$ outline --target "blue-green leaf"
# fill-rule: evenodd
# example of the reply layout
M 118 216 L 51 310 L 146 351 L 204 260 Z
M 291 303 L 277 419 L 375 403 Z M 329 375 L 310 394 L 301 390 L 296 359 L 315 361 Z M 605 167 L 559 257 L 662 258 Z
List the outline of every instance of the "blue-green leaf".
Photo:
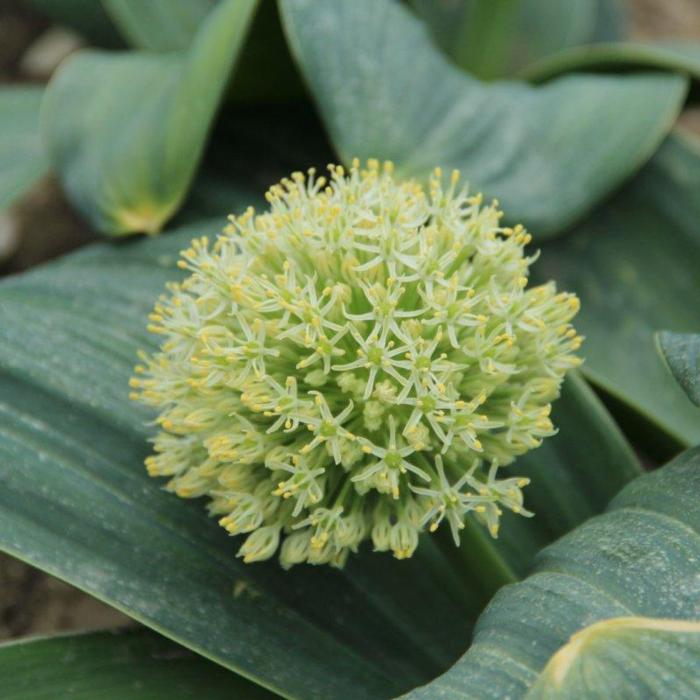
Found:
M 700 334 L 687 334 L 662 331 L 656 335 L 658 347 L 670 371 L 693 403 L 700 406 Z
M 688 446 L 700 442 L 700 422 L 697 411 L 659 360 L 654 344 L 654 334 L 658 328 L 671 328 L 676 332 L 695 332 L 698 327 L 697 301 L 700 297 L 700 228 L 700 146 L 686 137 L 675 136 L 668 140 L 638 177 L 583 224 L 566 236 L 545 244 L 535 271 L 540 279 L 557 279 L 564 288 L 576 292 L 582 301 L 577 326 L 586 338 L 582 350 L 585 357 L 584 374 L 614 397 L 657 426 L 677 443 Z M 645 441 L 652 450 L 658 442 L 658 433 L 646 431 Z
M 42 175 L 47 171 L 47 160 L 44 152 L 39 129 L 39 108 L 43 93 L 42 88 L 28 87 L 3 87 L 0 91 L 0 210 L 7 206 L 25 191 Z
M 624 14 L 620 0 L 569 0 L 563 4 L 560 0 L 412 0 L 412 4 L 418 14 L 428 25 L 436 41 L 458 66 L 479 77 L 491 79 L 509 75 L 533 62 L 567 48 L 600 41 L 620 38 L 623 34 Z
M 201 654 L 288 697 L 386 698 L 430 678 L 454 660 L 482 601 L 469 577 L 461 581 L 443 554 L 427 541 L 419 556 L 401 565 L 393 559 L 371 554 L 340 572 L 310 567 L 284 572 L 277 563 L 247 566 L 235 556 L 238 546 L 207 514 L 202 502 L 187 503 L 168 494 L 144 471 L 143 460 L 148 453 L 149 414 L 128 400 L 128 383 L 138 347 L 150 347 L 153 340 L 145 330 L 146 315 L 166 281 L 181 275 L 175 266 L 179 250 L 196 235 L 217 233 L 219 222 L 198 223 L 165 236 L 118 247 L 99 245 L 0 284 L 0 548 L 76 585 Z M 430 597 L 430 608 L 421 602 Z
M 115 47 L 121 44 L 119 36 L 99 0 L 23 0 L 55 22 L 68 26 L 85 37 L 90 42 L 103 47 Z
M 188 49 L 201 23 L 216 4 L 216 0 L 137 0 L 102 0 L 105 9 L 130 44 L 134 47 L 156 51 L 172 51 Z
M 700 581 L 697 576 L 700 559 L 700 447 L 687 452 L 662 469 L 636 479 L 615 498 L 605 514 L 592 519 L 541 552 L 531 575 L 520 583 L 502 589 L 479 619 L 471 648 L 446 674 L 404 697 L 412 699 L 489 700 L 615 698 L 696 698 L 700 689 Z
M 204 697 L 208 700 L 272 700 L 279 697 L 192 653 L 153 633 L 138 629 L 113 633 L 103 632 L 14 641 L 0 645 L 0 697 L 7 700 L 193 700 Z
M 390 0 L 324 0 L 281 0 L 282 15 L 290 44 L 319 107 L 330 137 L 342 160 L 373 157 L 394 160 L 400 174 L 424 177 L 435 166 L 460 169 L 473 188 L 500 200 L 509 220 L 526 224 L 538 240 L 558 233 L 579 219 L 651 156 L 674 122 L 686 93 L 686 79 L 661 73 L 624 76 L 570 75 L 538 88 L 510 81 L 485 85 L 458 70 L 433 46 L 426 29 L 406 8 Z
M 696 700 L 700 695 L 700 621 L 635 617 L 620 617 L 600 621 L 579 631 L 552 657 L 527 696 L 527 700 L 576 700 L 580 698 L 608 698 L 613 696 L 635 698 L 664 698 L 672 694 L 674 700 Z
M 501 538 L 495 542 L 472 527 L 468 533 L 484 554 L 442 546 L 440 539 L 425 538 L 413 559 L 402 562 L 370 551 L 352 559 L 343 572 L 305 566 L 285 573 L 275 562 L 248 566 L 235 557 L 236 547 L 198 501 L 187 503 L 162 490 L 143 467 L 152 416 L 128 400 L 128 381 L 138 347 L 151 348 L 153 340 L 145 330 L 147 313 L 167 280 L 178 279 L 177 254 L 195 235 L 214 234 L 220 222 L 195 224 L 161 237 L 118 246 L 98 245 L 0 284 L 0 548 L 78 586 L 168 636 L 244 676 L 290 697 L 385 698 L 424 682 L 449 666 L 465 647 L 473 619 L 509 570 L 514 577 L 525 571 L 536 549 L 603 507 L 619 487 L 639 471 L 635 458 L 603 408 L 582 381 L 573 376 L 554 412 L 561 433 L 514 470 L 533 477 L 530 494 L 538 517 L 504 522 Z M 238 210 L 245 201 L 231 192 L 231 202 Z
M 202 25 L 187 53 L 171 53 L 82 51 L 65 62 L 49 86 L 44 107 L 43 120 L 51 158 L 72 201 L 99 231 L 117 235 L 139 232 L 157 232 L 179 207 L 197 168 L 214 115 L 244 41 L 258 0 L 225 0 L 216 7 Z
M 700 82 L 700 43 L 694 42 L 639 42 L 607 43 L 577 47 L 565 50 L 543 59 L 532 65 L 522 72 L 521 76 L 533 82 L 545 82 L 568 72 L 599 71 L 660 70 L 687 75 L 696 83 Z

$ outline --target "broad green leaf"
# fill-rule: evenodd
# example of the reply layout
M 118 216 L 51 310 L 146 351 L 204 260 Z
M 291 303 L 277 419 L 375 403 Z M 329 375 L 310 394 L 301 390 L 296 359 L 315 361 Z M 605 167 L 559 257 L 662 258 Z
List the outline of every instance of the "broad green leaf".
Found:
M 647 167 L 611 201 L 566 237 L 545 244 L 535 270 L 540 279 L 556 279 L 562 287 L 581 296 L 581 310 L 576 320 L 577 328 L 587 337 L 581 350 L 586 359 L 582 372 L 592 381 L 654 423 L 680 444 L 690 445 L 700 443 L 700 423 L 697 412 L 659 360 L 654 345 L 654 332 L 660 328 L 671 328 L 677 332 L 695 332 L 698 327 L 697 300 L 700 296 L 700 228 L 700 146 L 688 139 L 674 136 L 665 143 Z
M 22 0 L 37 9 L 53 21 L 70 27 L 82 35 L 92 43 L 102 47 L 115 47 L 121 44 L 118 34 L 102 6 L 100 0 Z
M 425 682 L 449 666 L 464 648 L 471 622 L 498 585 L 525 570 L 535 549 L 604 507 L 617 488 L 637 472 L 638 466 L 626 443 L 589 389 L 574 377 L 554 410 L 561 433 L 514 470 L 538 479 L 530 488 L 539 517 L 504 523 L 501 539 L 494 543 L 472 526 L 467 534 L 484 553 L 476 562 L 472 552 L 442 546 L 441 539 L 425 538 L 415 557 L 403 563 L 369 551 L 353 559 L 343 572 L 307 566 L 284 573 L 275 562 L 250 567 L 234 557 L 237 547 L 198 502 L 186 502 L 163 491 L 159 482 L 148 477 L 142 463 L 148 451 L 149 413 L 128 401 L 128 383 L 137 347 L 150 347 L 154 341 L 145 330 L 147 313 L 167 280 L 177 279 L 176 254 L 194 235 L 215 234 L 221 223 L 195 224 L 162 237 L 119 246 L 97 245 L 0 284 L 0 547 L 104 600 L 164 634 L 247 677 L 290 697 L 385 698 Z M 231 194 L 231 204 L 240 209 L 245 202 Z
M 266 110 L 270 103 L 286 101 L 303 96 L 303 86 L 288 49 L 281 27 L 276 2 L 271 0 L 259 3 L 233 78 L 228 87 L 226 99 L 232 102 L 266 102 Z M 207 14 L 220 0 L 147 0 L 102 0 L 116 24 L 132 46 L 155 51 L 183 50 L 188 48 L 199 26 Z
M 522 77 L 536 83 L 545 82 L 560 75 L 574 71 L 610 71 L 655 69 L 679 73 L 691 77 L 696 83 L 700 81 L 700 42 L 640 42 L 608 43 L 571 48 L 547 57 L 529 67 L 521 73 Z
M 47 169 L 47 162 L 40 137 L 39 122 L 39 108 L 43 93 L 43 89 L 31 87 L 3 87 L 0 91 L 0 211 L 30 187 Z
M 170 54 L 139 52 L 115 53 L 84 51 L 67 60 L 49 86 L 43 110 L 43 121 L 51 158 L 72 201 L 100 231 L 117 235 L 138 232 L 156 233 L 179 207 L 195 172 L 217 107 L 243 43 L 258 0 L 224 0 L 209 16 L 196 35 L 189 52 Z
M 662 331 L 656 335 L 658 348 L 671 372 L 693 403 L 700 406 L 700 334 L 685 334 Z
M 700 695 L 700 622 L 651 618 L 622 617 L 598 622 L 574 634 L 569 642 L 552 657 L 527 696 L 528 700 L 575 700 L 579 698 L 608 698 L 612 696 L 634 698 L 663 698 L 672 695 L 675 700 L 696 700 Z
M 390 0 L 326 0 L 281 0 L 282 15 L 290 44 L 316 100 L 331 139 L 341 159 L 376 157 L 395 161 L 399 174 L 423 177 L 436 165 L 460 169 L 473 188 L 500 200 L 509 220 L 526 224 L 537 238 L 554 235 L 583 215 L 651 156 L 675 120 L 686 90 L 686 80 L 678 76 L 638 74 L 626 77 L 571 75 L 537 88 L 513 82 L 484 85 L 451 65 L 433 46 L 425 27 L 407 9 Z
M 114 633 L 105 632 L 37 639 L 25 639 L 0 645 L 0 697 L 7 700 L 195 700 L 203 697 L 207 700 L 271 700 L 278 697 L 216 665 L 203 659 L 155 634 L 140 629 Z
M 539 553 L 533 573 L 524 581 L 500 590 L 479 619 L 471 648 L 447 673 L 420 689 L 406 695 L 406 699 L 495 700 L 527 698 L 695 698 L 699 687 L 700 649 L 698 638 L 700 611 L 700 500 L 700 447 L 682 454 L 666 467 L 636 479 L 613 500 L 606 514 L 593 518 Z M 618 670 L 601 675 L 596 672 L 595 649 L 588 648 L 595 638 L 599 663 L 615 664 Z M 645 633 L 637 619 L 637 633 L 630 638 L 631 618 L 652 618 Z M 559 681 L 571 691 L 555 693 Z M 685 621 L 694 621 L 693 631 Z M 603 646 L 609 656 L 603 660 Z
M 277 2 L 272 0 L 265 2 L 261 2 L 242 53 L 238 67 L 229 88 L 228 97 L 230 102 L 243 103 L 264 103 L 267 111 L 274 103 L 299 103 L 306 100 L 307 96 L 303 82 L 292 56 L 283 31 Z M 279 128 L 279 121 L 272 132 Z
M 459 67 L 485 80 L 505 76 L 537 60 L 566 48 L 603 40 L 616 39 L 622 35 L 623 15 L 620 0 L 573 0 L 563 3 L 559 0 L 412 0 L 412 4 L 418 14 L 429 26 L 436 41 Z
M 216 4 L 218 0 L 141 0 L 102 0 L 105 9 L 119 29 L 132 46 L 155 51 L 168 51 L 188 49 L 201 23 Z

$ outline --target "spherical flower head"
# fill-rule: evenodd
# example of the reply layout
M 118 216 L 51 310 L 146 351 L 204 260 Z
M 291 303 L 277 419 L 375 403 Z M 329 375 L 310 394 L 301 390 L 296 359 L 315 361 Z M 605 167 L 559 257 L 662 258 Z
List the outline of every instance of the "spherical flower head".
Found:
M 528 265 L 534 260 L 523 251 L 531 236 L 521 227 L 503 228 L 497 203 L 487 206 L 458 185 L 458 172 L 446 181 L 437 168 L 426 187 L 415 181 L 396 181 L 391 164 L 369 161 L 364 169 L 355 161 L 347 174 L 341 166 L 329 166 L 330 178 L 295 173 L 268 191 L 269 211 L 256 215 L 252 208 L 236 218 L 212 246 L 206 238 L 195 240 L 178 265 L 190 274 L 182 283 L 172 283 L 152 314 L 150 329 L 164 337 L 159 352 L 143 356 L 132 382 L 134 397 L 160 409 L 154 455 L 145 461 L 150 475 L 169 477 L 168 488 L 181 497 L 209 496 L 209 510 L 231 534 L 248 534 L 238 554 L 248 563 L 278 555 L 285 568 L 301 562 L 341 566 L 365 539 L 400 559 L 412 556 L 422 529 L 434 530 L 445 520 L 457 544 L 466 518 L 477 518 L 496 536 L 502 508 L 523 514 L 523 477 L 498 478 L 502 468 L 555 432 L 549 413 L 566 371 L 580 363 L 574 355 L 582 340 L 569 323 L 579 308 L 577 297 L 556 291 L 553 283 L 528 288 Z

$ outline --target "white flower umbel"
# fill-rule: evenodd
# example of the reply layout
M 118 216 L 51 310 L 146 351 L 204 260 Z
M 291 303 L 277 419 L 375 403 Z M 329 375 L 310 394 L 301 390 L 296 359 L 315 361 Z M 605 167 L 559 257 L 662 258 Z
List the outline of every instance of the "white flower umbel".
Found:
M 549 413 L 566 371 L 580 363 L 574 353 L 582 341 L 570 324 L 580 305 L 573 294 L 557 293 L 552 283 L 528 289 L 528 235 L 522 227 L 503 228 L 497 204 L 482 207 L 482 199 L 458 188 L 457 172 L 445 183 L 438 168 L 426 188 L 414 181 L 395 181 L 390 163 L 369 162 L 366 168 L 329 166 L 330 178 L 296 173 L 267 192 L 270 211 L 257 215 L 249 208 L 211 245 L 205 237 L 194 241 L 178 265 L 190 273 L 183 282 L 171 284 L 152 314 L 150 330 L 163 336 L 162 348 L 136 368 L 133 397 L 160 409 L 154 455 L 146 460 L 150 475 L 169 477 L 168 488 L 183 497 L 210 496 L 209 508 L 231 534 L 249 533 L 239 553 L 248 562 L 270 558 L 279 549 L 284 567 L 303 562 L 341 566 L 365 539 L 400 558 L 412 556 L 422 528 L 433 530 L 446 519 L 457 544 L 466 517 L 476 517 L 496 536 L 502 507 L 525 515 L 521 490 L 527 479 L 498 477 L 499 470 L 555 432 Z

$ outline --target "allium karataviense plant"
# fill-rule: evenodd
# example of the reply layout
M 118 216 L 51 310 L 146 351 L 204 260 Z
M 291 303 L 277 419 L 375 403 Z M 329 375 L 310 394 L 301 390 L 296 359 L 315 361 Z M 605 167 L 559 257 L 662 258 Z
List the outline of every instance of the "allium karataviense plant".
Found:
M 391 164 L 369 161 L 366 168 L 329 166 L 330 178 L 296 172 L 266 193 L 271 209 L 261 215 L 248 208 L 212 245 L 205 237 L 194 241 L 178 265 L 191 273 L 182 283 L 172 283 L 155 308 L 150 329 L 164 337 L 159 353 L 144 358 L 132 383 L 135 398 L 160 409 L 154 455 L 145 461 L 150 475 L 171 477 L 167 487 L 181 497 L 209 496 L 209 510 L 231 534 L 249 533 L 239 553 L 248 562 L 271 558 L 281 543 L 280 562 L 286 567 L 303 562 L 341 566 L 366 538 L 379 551 L 391 550 L 398 559 L 412 556 L 422 529 L 434 530 L 446 519 L 457 544 L 466 517 L 476 517 L 496 537 L 502 508 L 529 516 L 523 507 L 524 478 L 499 478 L 501 468 L 555 433 L 549 414 L 566 371 L 580 362 L 574 355 L 582 340 L 569 323 L 580 305 L 574 295 L 556 292 L 554 283 L 528 288 L 528 265 L 534 260 L 523 252 L 531 237 L 521 226 L 503 228 L 497 203 L 483 207 L 481 195 L 469 196 L 455 171 L 447 184 L 437 168 L 426 189 L 416 181 L 395 181 Z

